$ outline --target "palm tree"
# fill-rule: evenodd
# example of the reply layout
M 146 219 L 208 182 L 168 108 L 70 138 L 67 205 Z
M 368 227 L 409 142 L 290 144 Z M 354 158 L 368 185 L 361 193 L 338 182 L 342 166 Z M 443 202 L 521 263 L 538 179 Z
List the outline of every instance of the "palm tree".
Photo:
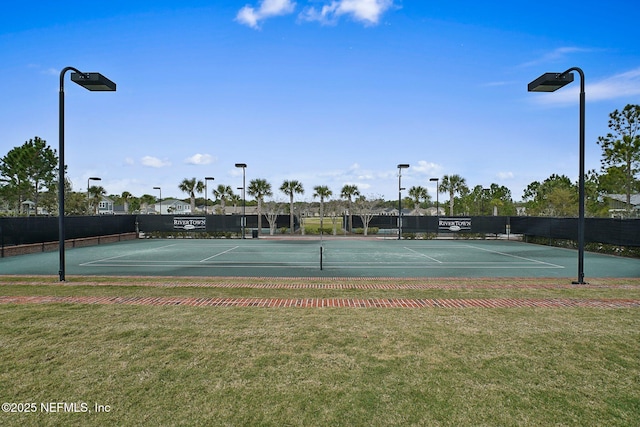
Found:
M 293 206 L 294 194 L 304 194 L 304 189 L 302 183 L 296 180 L 285 180 L 281 186 L 279 191 L 281 191 L 290 197 L 290 234 L 293 234 L 294 228 L 294 210 Z
M 465 179 L 458 175 L 450 175 L 452 176 L 445 175 L 442 180 L 440 186 L 439 190 L 444 193 L 448 192 L 450 196 L 449 202 L 450 208 L 450 215 L 453 216 L 454 202 L 454 195 L 459 192 L 468 190 Z
M 332 191 L 326 186 L 314 186 L 314 192 L 313 197 L 320 197 L 320 233 L 322 236 L 323 230 L 324 206 L 325 197 L 327 199 L 332 195 Z
M 195 213 L 195 192 L 201 193 L 204 189 L 204 184 L 201 180 L 197 180 L 195 177 L 191 179 L 183 179 L 179 186 L 179 189 L 184 192 L 189 194 L 190 198 L 191 210 L 191 214 Z
M 421 186 L 412 186 L 409 190 L 409 196 L 413 199 L 414 203 L 414 209 L 419 210 L 420 206 L 420 200 L 428 201 L 429 199 L 428 190 Z
M 121 196 L 124 206 L 124 213 L 128 213 L 129 209 L 129 200 L 131 199 L 132 195 L 130 192 L 126 191 L 124 191 Z
M 100 203 L 102 196 L 106 195 L 106 190 L 101 186 L 91 186 L 89 189 L 89 194 L 91 198 L 92 203 L 94 207 L 94 214 L 98 214 L 99 203 Z
M 229 197 L 228 201 L 230 201 L 233 205 L 234 209 L 234 213 L 237 206 L 242 200 L 243 199 L 239 196 L 241 195 L 234 194 L 232 193 Z
M 213 194 L 220 203 L 223 216 L 225 214 L 226 202 L 231 200 L 232 196 L 234 195 L 231 187 L 227 185 L 220 184 L 213 190 Z
M 351 233 L 353 224 L 352 221 L 352 198 L 361 195 L 356 185 L 351 185 L 345 184 L 341 191 L 341 198 L 347 199 L 348 203 L 349 225 L 348 223 L 349 229 Z
M 271 184 L 264 179 L 253 179 L 249 184 L 248 189 L 247 187 L 248 194 L 255 197 L 258 203 L 257 207 L 258 223 L 258 233 L 262 234 L 261 233 L 262 227 L 262 217 L 261 219 L 262 203 L 265 196 L 272 196 Z

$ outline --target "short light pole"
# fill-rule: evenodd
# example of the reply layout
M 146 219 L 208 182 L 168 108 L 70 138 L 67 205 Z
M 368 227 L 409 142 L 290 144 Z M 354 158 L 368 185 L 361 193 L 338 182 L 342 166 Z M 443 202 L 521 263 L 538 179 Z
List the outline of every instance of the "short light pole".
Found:
M 161 187 L 157 186 L 158 187 L 152 187 L 154 188 L 152 189 L 159 190 L 159 214 L 162 215 L 162 196 Z
M 242 212 L 242 222 L 241 226 L 242 230 L 242 239 L 246 238 L 245 237 L 246 217 L 246 198 L 245 196 L 246 192 L 246 188 L 245 181 L 247 164 L 243 163 L 236 163 L 234 167 L 242 168 L 243 173 L 242 196 L 243 201 Z
M 97 181 L 101 181 L 101 178 L 99 177 L 89 177 L 87 181 L 87 201 L 89 209 L 90 207 L 90 181 L 94 180 Z
M 434 182 L 436 182 L 436 216 L 439 216 L 439 178 L 430 178 L 429 181 Z
M 210 180 L 214 181 L 214 177 L 205 177 L 205 214 L 209 213 L 208 212 L 208 197 L 207 182 Z
M 481 215 L 483 216 L 485 215 L 484 210 L 485 203 L 486 199 L 488 199 L 490 195 L 490 188 L 482 188 L 482 194 L 481 201 L 482 199 Z M 488 203 L 489 207 L 489 211 L 490 209 L 490 203 Z M 489 214 L 486 215 L 489 216 Z
M 577 67 L 573 67 L 561 73 L 546 73 L 542 75 L 535 80 L 528 84 L 528 91 L 533 92 L 552 92 L 574 81 L 573 71 L 577 72 L 580 77 L 579 118 L 579 207 L 578 230 L 578 277 L 574 284 L 585 284 L 584 277 L 585 211 L 585 103 L 585 79 L 583 71 Z
M 59 281 L 65 281 L 65 219 L 65 174 L 64 151 L 64 77 L 67 71 L 72 71 L 70 80 L 91 91 L 116 91 L 116 84 L 99 73 L 94 72 L 84 73 L 73 67 L 66 67 L 60 72 L 59 99 L 59 154 L 58 189 L 58 205 L 59 210 L 58 214 L 59 242 Z
M 410 164 L 397 164 L 398 172 L 398 188 L 399 192 L 398 199 L 398 240 L 400 240 L 402 236 L 402 209 L 401 196 L 401 192 L 404 188 L 401 187 L 401 183 L 402 169 L 410 168 Z

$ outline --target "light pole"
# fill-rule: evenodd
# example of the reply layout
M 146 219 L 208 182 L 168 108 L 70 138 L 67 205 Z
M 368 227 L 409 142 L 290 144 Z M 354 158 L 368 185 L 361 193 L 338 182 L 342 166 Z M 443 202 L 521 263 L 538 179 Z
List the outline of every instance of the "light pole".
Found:
M 159 214 L 162 215 L 162 198 L 161 187 L 157 186 L 158 187 L 153 187 L 153 189 L 159 190 L 159 205 L 160 209 L 159 210 Z
M 65 186 L 64 141 L 64 76 L 67 71 L 72 71 L 70 80 L 91 91 L 116 91 L 116 84 L 99 73 L 94 72 L 88 73 L 84 73 L 73 67 L 66 67 L 60 72 L 59 99 L 59 160 L 58 183 L 58 205 L 59 210 L 58 214 L 59 242 L 59 281 L 65 281 L 65 223 L 64 219 L 65 213 L 64 205 L 65 203 L 64 194 Z
M 439 216 L 439 178 L 430 178 L 430 180 L 428 181 L 435 182 L 436 182 L 436 216 Z
M 484 213 L 485 199 L 487 199 L 490 195 L 490 188 L 482 188 L 482 195 L 481 199 L 482 201 L 481 212 L 481 216 L 482 216 L 486 215 Z
M 579 118 L 579 207 L 578 230 L 578 277 L 574 284 L 585 284 L 584 279 L 584 246 L 585 216 L 585 79 L 583 71 L 577 67 L 573 67 L 561 73 L 546 73 L 542 75 L 535 80 L 528 84 L 528 91 L 533 92 L 552 92 L 574 81 L 573 71 L 577 72 L 580 77 Z
M 242 231 L 242 239 L 246 238 L 245 237 L 246 217 L 246 202 L 245 193 L 246 187 L 245 182 L 246 170 L 247 164 L 243 163 L 236 163 L 234 167 L 242 168 L 243 173 L 242 196 L 243 201 L 242 212 L 242 225 L 241 223 Z
M 87 181 L 87 199 L 88 207 L 90 207 L 90 191 L 89 193 L 90 187 L 90 181 L 93 180 L 97 181 L 101 181 L 101 178 L 99 177 L 89 177 Z
M 398 240 L 400 240 L 402 235 L 402 213 L 401 192 L 403 189 L 401 186 L 401 173 L 402 169 L 408 168 L 411 166 L 408 164 L 397 164 L 398 172 L 398 188 L 399 192 L 398 199 Z
M 214 181 L 214 177 L 205 177 L 205 214 L 207 214 L 208 208 L 208 197 L 207 182 L 210 180 Z

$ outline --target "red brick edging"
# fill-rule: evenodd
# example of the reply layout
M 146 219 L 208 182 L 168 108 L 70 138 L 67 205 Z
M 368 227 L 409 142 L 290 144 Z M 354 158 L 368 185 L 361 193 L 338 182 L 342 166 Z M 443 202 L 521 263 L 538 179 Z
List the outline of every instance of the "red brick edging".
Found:
M 31 304 L 54 303 L 93 304 L 171 306 L 234 307 L 252 307 L 275 308 L 295 307 L 304 308 L 460 308 L 619 308 L 640 308 L 640 300 L 628 299 L 515 299 L 508 298 L 470 299 L 434 299 L 378 298 L 359 299 L 339 298 L 206 298 L 180 297 L 105 297 L 83 296 L 0 296 L 0 304 Z

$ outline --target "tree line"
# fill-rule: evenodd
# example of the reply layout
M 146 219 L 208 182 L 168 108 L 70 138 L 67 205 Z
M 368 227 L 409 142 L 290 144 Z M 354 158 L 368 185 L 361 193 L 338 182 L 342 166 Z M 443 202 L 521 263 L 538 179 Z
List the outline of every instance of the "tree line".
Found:
M 447 196 L 442 204 L 449 215 L 516 215 L 519 207 L 524 208 L 526 215 L 551 216 L 578 216 L 578 185 L 564 175 L 553 174 L 542 182 L 534 181 L 526 187 L 521 202 L 515 203 L 509 188 L 494 183 L 487 187 L 477 185 L 471 188 L 462 176 L 454 174 L 438 178 L 438 192 Z M 627 209 L 631 209 L 631 194 L 640 193 L 640 105 L 630 105 L 610 113 L 608 125 L 610 132 L 598 138 L 597 143 L 602 149 L 601 169 L 587 171 L 585 184 L 586 212 L 588 216 L 609 216 L 608 205 L 605 196 L 611 194 L 625 195 Z M 0 159 L 0 212 L 17 215 L 40 211 L 53 213 L 57 211 L 58 153 L 38 136 L 12 149 Z M 324 218 L 325 202 L 341 202 L 340 208 L 348 213 L 396 207 L 397 200 L 383 200 L 379 197 L 362 195 L 357 186 L 348 184 L 342 187 L 339 194 L 335 194 L 325 185 L 313 187 L 313 198 L 318 200 L 320 217 Z M 65 180 L 65 213 L 69 215 L 97 214 L 100 201 L 107 193 L 101 185 L 89 186 L 87 192 L 74 192 L 69 181 Z M 402 202 L 403 207 L 417 212 L 434 206 L 433 198 L 424 186 L 413 186 Z M 273 197 L 273 188 L 266 178 L 258 178 L 250 181 L 246 189 L 248 195 L 254 198 L 247 203 L 256 205 L 260 213 L 267 198 Z M 137 197 L 126 191 L 119 195 L 110 195 L 116 205 L 124 205 L 124 212 L 138 212 L 144 207 L 156 202 L 156 197 L 148 194 Z M 196 194 L 202 194 L 205 187 L 204 181 L 186 177 L 178 186 L 179 190 L 188 194 L 192 212 L 196 212 L 196 204 L 204 205 L 210 197 L 196 198 Z M 225 207 L 229 204 L 237 205 L 242 200 L 228 185 L 220 184 L 211 191 L 219 213 L 225 213 Z M 304 185 L 296 180 L 285 180 L 278 189 L 289 198 L 288 210 L 291 216 L 291 229 L 293 229 L 294 201 L 296 195 L 304 194 Z

